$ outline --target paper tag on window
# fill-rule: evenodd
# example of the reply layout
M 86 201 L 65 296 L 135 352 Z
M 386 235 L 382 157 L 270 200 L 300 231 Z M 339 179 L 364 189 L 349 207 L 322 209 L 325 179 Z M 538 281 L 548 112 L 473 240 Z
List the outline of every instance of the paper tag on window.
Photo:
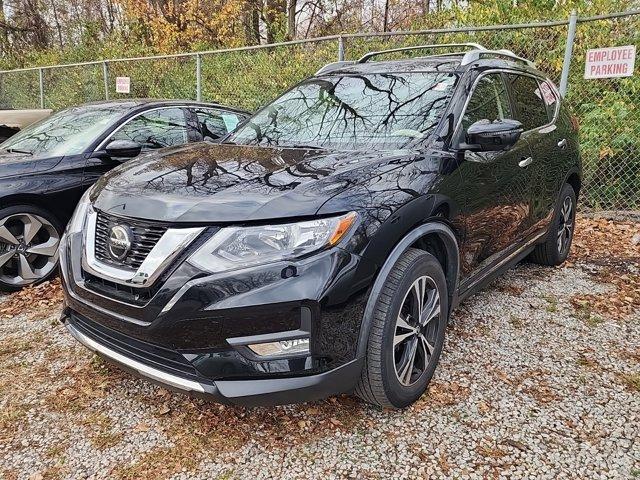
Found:
M 540 87 L 542 94 L 544 100 L 547 105 L 551 105 L 555 103 L 556 99 L 556 98 L 551 88 L 547 82 L 545 81 L 540 84 Z

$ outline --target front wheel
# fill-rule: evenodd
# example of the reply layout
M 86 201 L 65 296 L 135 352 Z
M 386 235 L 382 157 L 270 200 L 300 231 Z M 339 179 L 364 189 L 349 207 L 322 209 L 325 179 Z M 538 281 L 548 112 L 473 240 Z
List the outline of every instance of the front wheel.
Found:
M 384 407 L 403 408 L 415 402 L 425 391 L 433 375 L 442 350 L 448 315 L 448 300 L 446 282 L 442 268 L 436 258 L 424 251 L 411 248 L 406 251 L 396 263 L 386 279 L 375 306 L 368 340 L 365 364 L 355 393 L 367 402 Z
M 569 253 L 572 242 L 574 232 L 576 211 L 577 205 L 575 192 L 570 184 L 565 184 L 561 192 L 555 214 L 548 231 L 547 237 L 545 242 L 536 246 L 530 257 L 531 261 L 542 265 L 555 266 L 562 264 L 566 259 Z
M 0 209 L 0 291 L 15 291 L 25 286 L 42 282 L 53 277 L 57 271 L 58 257 L 58 247 L 63 230 L 63 226 L 54 215 L 38 207 L 29 205 L 19 205 Z

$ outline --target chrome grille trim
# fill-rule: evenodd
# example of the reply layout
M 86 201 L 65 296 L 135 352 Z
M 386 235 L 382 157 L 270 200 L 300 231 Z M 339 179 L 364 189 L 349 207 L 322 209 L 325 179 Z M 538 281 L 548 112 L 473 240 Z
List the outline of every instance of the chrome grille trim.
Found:
M 97 212 L 95 243 L 95 253 L 96 259 L 102 262 L 113 265 L 119 268 L 127 268 L 132 270 L 136 270 L 141 266 L 145 259 L 167 230 L 168 227 L 138 220 L 128 219 L 124 219 L 106 214 L 102 212 Z M 109 254 L 107 242 L 108 242 L 111 226 L 125 224 L 130 228 L 134 235 L 131 249 L 126 257 L 122 262 L 114 261 Z
M 83 237 L 84 244 L 83 248 L 82 269 L 98 277 L 124 285 L 147 287 L 153 284 L 175 258 L 204 231 L 206 227 L 182 228 L 168 228 L 149 252 L 139 266 L 134 270 L 130 268 L 107 263 L 96 258 L 96 237 L 98 213 L 91 207 L 88 212 Z

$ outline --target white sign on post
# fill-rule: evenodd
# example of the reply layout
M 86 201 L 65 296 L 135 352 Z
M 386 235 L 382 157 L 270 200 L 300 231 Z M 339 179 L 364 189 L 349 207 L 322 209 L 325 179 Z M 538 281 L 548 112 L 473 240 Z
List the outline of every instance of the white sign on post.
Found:
M 608 78 L 625 77 L 632 76 L 634 71 L 636 47 L 633 44 L 628 46 L 624 46 L 594 49 L 587 50 L 586 57 L 584 77 L 586 79 Z
M 116 77 L 116 92 L 119 93 L 123 93 L 127 94 L 130 93 L 130 77 Z

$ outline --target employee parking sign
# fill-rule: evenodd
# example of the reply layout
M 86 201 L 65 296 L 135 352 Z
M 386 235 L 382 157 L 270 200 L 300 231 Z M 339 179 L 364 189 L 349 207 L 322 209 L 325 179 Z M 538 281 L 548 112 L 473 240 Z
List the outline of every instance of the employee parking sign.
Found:
M 625 77 L 632 76 L 634 71 L 636 47 L 633 45 L 625 46 L 591 49 L 587 51 L 586 57 L 584 79 L 608 78 Z

